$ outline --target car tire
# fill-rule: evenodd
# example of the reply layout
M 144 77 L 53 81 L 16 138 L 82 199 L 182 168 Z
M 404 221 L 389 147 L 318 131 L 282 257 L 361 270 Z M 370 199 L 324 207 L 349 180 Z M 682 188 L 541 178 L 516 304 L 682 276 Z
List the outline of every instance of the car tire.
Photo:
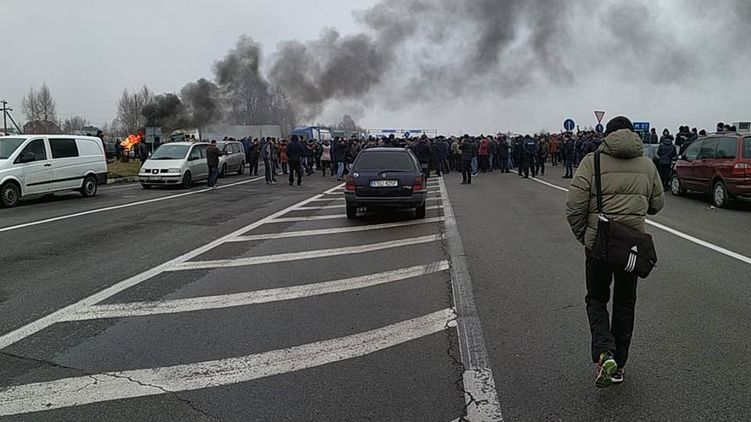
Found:
M 245 171 L 245 169 L 246 163 L 243 161 L 240 166 L 237 172 L 239 176 L 240 175 L 243 175 Z
M 192 187 L 193 183 L 192 179 L 192 175 L 190 171 L 189 171 L 184 174 L 182 181 L 182 187 L 186 189 L 188 189 Z
M 91 175 L 85 177 L 83 181 L 82 186 L 79 191 L 83 197 L 87 197 L 87 198 L 95 196 L 98 190 L 98 186 L 97 179 Z
M 425 219 L 426 215 L 426 205 L 424 202 L 422 205 L 418 206 L 415 210 L 416 218 L 419 219 Z
M 7 208 L 11 208 L 17 206 L 20 199 L 20 190 L 17 184 L 10 182 L 8 182 L 0 187 L 0 206 Z
M 349 203 L 346 207 L 346 215 L 348 219 L 355 219 L 357 216 L 358 207 L 355 205 L 349 205 Z
M 224 166 L 223 164 L 218 175 L 219 178 L 224 178 L 227 173 L 227 165 L 225 162 Z
M 718 181 L 713 185 L 712 196 L 712 204 L 718 208 L 727 208 L 731 200 L 730 196 L 726 187 L 722 181 Z
M 682 196 L 686 194 L 686 191 L 681 182 L 679 177 L 678 177 L 677 173 L 673 173 L 669 181 L 671 193 L 674 196 Z
M 148 184 L 141 184 L 142 188 L 147 190 L 152 188 L 152 186 Z

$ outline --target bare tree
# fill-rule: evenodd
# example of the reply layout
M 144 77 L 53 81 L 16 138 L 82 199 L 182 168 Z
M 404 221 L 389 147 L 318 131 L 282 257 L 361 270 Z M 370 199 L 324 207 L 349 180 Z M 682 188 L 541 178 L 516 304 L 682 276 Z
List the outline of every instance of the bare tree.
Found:
M 85 127 L 91 125 L 90 121 L 80 116 L 74 116 L 64 120 L 62 126 L 62 132 L 69 134 L 75 132 L 73 131 L 81 130 Z
M 143 107 L 147 104 L 152 101 L 154 95 L 145 85 L 138 91 L 131 93 L 125 88 L 118 102 L 117 119 L 122 130 L 129 133 L 135 133 L 146 124 L 146 120 L 142 113 Z
M 40 89 L 36 90 L 32 87 L 23 99 L 22 104 L 23 111 L 28 122 L 34 122 L 53 123 L 57 124 L 56 104 L 45 82 Z

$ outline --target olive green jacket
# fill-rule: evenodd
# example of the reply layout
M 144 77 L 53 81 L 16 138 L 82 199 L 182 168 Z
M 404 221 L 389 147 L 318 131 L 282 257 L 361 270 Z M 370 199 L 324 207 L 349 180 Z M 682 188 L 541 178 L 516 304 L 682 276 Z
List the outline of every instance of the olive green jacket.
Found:
M 600 147 L 603 203 L 603 214 L 610 219 L 645 233 L 645 216 L 657 214 L 664 207 L 664 196 L 662 183 L 654 163 L 648 158 L 643 156 L 643 144 L 638 135 L 626 128 L 610 134 L 604 140 Z M 586 248 L 591 249 L 596 237 L 598 217 L 594 165 L 594 153 L 589 153 L 582 161 L 571 183 L 568 193 L 566 208 L 567 219 L 575 236 Z

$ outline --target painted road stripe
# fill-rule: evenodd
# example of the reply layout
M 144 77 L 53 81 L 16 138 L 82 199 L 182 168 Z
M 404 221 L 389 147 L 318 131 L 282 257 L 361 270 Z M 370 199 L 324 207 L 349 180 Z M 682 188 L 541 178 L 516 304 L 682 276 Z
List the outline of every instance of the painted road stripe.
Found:
M 237 384 L 275 375 L 293 372 L 367 355 L 388 348 L 443 331 L 454 316 L 453 310 L 446 309 L 427 315 L 358 334 L 245 356 L 164 367 L 102 373 L 9 387 L 0 392 L 0 416 L 37 412 L 109 401 L 195 390 Z
M 444 205 L 445 227 L 448 251 L 451 261 L 451 278 L 454 307 L 457 314 L 456 323 L 462 363 L 464 368 L 463 379 L 467 415 L 466 419 L 471 422 L 503 421 L 500 403 L 497 393 L 478 312 L 475 305 L 471 278 L 458 227 L 444 181 L 440 178 L 440 187 Z
M 51 218 L 0 228 L 0 233 L 19 229 L 73 218 L 92 214 L 115 210 L 174 199 L 186 196 L 193 195 L 210 191 L 210 189 L 201 189 L 184 193 L 134 202 L 130 203 L 107 207 L 90 210 Z M 265 179 L 262 177 L 251 179 L 226 185 L 218 186 L 217 189 L 222 189 L 245 184 Z
M 94 305 L 168 270 L 178 264 L 203 254 L 235 237 L 259 227 L 271 220 L 287 213 L 297 207 L 303 206 L 323 196 L 318 194 L 272 214 L 220 238 L 171 260 L 129 278 L 65 307 L 34 321 L 0 337 L 0 350 L 5 348 L 42 330 L 60 321 L 66 320 L 69 315 L 73 314 L 86 307 Z
M 331 215 L 310 216 L 288 217 L 284 217 L 275 219 L 268 224 L 275 223 L 297 222 L 312 221 L 322 220 L 339 219 L 343 219 L 347 216 L 343 214 L 335 214 Z M 425 211 L 442 209 L 444 205 L 437 205 L 435 206 L 427 206 Z M 300 210 L 298 209 L 292 211 Z
M 306 236 L 314 236 L 376 230 L 395 228 L 416 225 L 427 224 L 444 221 L 444 217 L 432 217 L 434 218 L 418 219 L 402 222 L 378 224 L 346 227 L 341 227 L 326 229 L 307 230 L 290 232 L 272 233 L 266 234 L 238 236 L 227 241 L 229 242 L 242 242 L 264 240 L 286 238 L 294 238 Z
M 168 270 L 173 271 L 220 268 L 238 267 L 272 263 L 293 261 L 326 257 L 365 253 L 406 246 L 435 242 L 444 239 L 442 234 L 433 235 L 355 246 L 350 246 L 338 248 L 317 250 L 289 253 L 243 258 L 203 261 L 194 261 L 178 263 L 171 266 Z
M 449 261 L 440 261 L 429 264 L 410 267 L 385 272 L 338 280 L 279 288 L 233 294 L 148 302 L 136 302 L 113 304 L 97 305 L 83 309 L 69 317 L 69 321 L 154 315 L 210 310 L 297 299 L 371 287 L 383 284 L 405 280 L 443 271 L 449 269 Z
M 649 219 L 646 219 L 646 224 L 674 235 L 688 241 L 719 253 L 747 264 L 751 264 L 751 257 L 746 256 L 736 252 L 714 244 L 682 232 L 665 225 Z M 534 181 L 561 191 L 568 192 L 568 189 L 562 187 L 536 178 L 533 178 Z
M 295 211 L 302 210 L 318 210 L 335 209 L 339 209 L 344 208 L 345 204 L 340 204 L 342 205 L 325 206 L 321 206 L 305 207 L 296 208 Z

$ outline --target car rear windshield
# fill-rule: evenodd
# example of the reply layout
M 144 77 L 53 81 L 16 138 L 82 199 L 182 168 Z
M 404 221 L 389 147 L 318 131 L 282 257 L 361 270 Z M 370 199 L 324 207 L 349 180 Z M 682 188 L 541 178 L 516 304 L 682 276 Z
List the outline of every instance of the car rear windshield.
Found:
M 183 159 L 187 154 L 189 146 L 185 145 L 178 145 L 162 144 L 150 158 L 154 160 Z
M 751 137 L 748 137 L 743 140 L 743 158 L 751 158 Z
M 5 138 L 0 140 L 0 159 L 8 159 L 19 146 L 23 143 L 25 139 L 21 138 Z
M 387 170 L 394 171 L 412 171 L 416 170 L 414 162 L 410 155 L 404 152 L 374 152 L 372 153 L 365 153 L 360 156 L 355 167 L 357 171 L 383 171 Z

